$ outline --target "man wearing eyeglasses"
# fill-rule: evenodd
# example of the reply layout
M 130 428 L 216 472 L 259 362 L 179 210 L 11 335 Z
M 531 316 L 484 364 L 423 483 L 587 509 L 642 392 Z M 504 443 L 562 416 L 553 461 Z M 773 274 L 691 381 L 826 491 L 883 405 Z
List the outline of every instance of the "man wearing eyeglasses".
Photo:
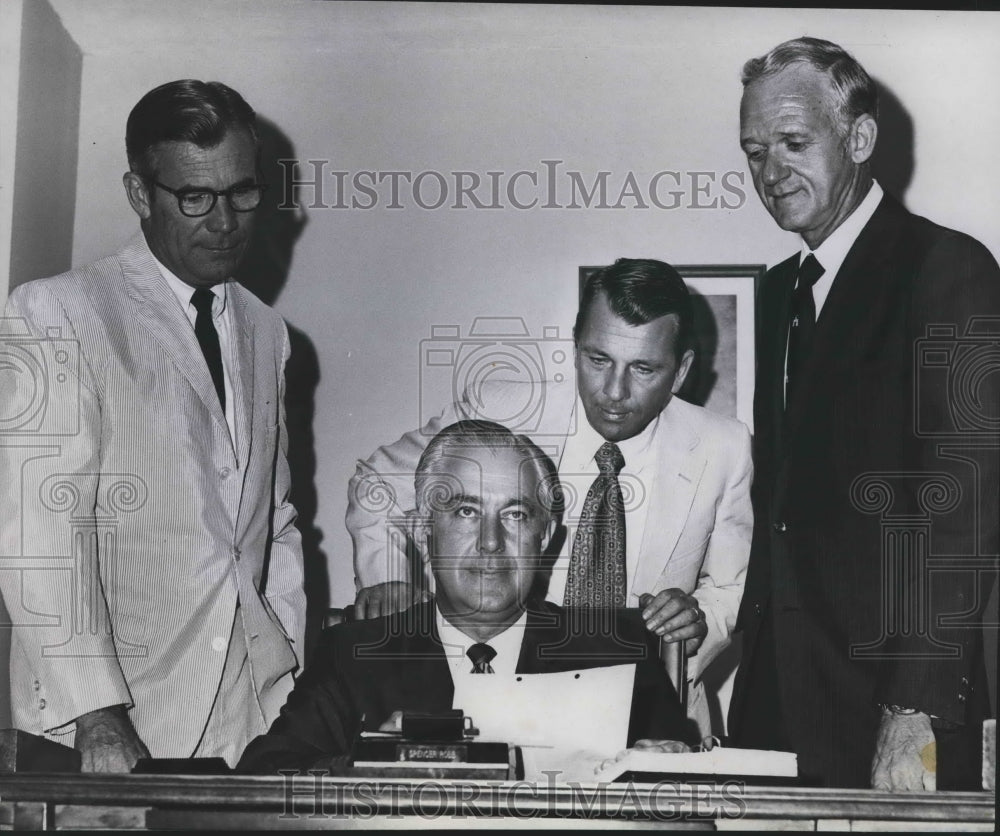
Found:
M 45 382 L 38 420 L 25 424 L 22 442 L 0 449 L 0 556 L 16 555 L 16 571 L 0 571 L 0 586 L 13 622 L 11 676 L 14 725 L 79 749 L 85 771 L 129 771 L 139 757 L 221 756 L 232 765 L 249 740 L 267 729 L 283 704 L 302 656 L 305 607 L 301 547 L 290 502 L 283 400 L 288 338 L 282 318 L 231 279 L 247 249 L 260 196 L 255 113 L 237 92 L 217 82 L 185 80 L 165 84 L 144 95 L 129 116 L 126 133 L 129 168 L 123 179 L 128 200 L 142 229 L 119 253 L 59 276 L 23 284 L 10 296 L 0 347 L 7 355 L 33 358 L 35 362 L 0 378 L 0 401 L 29 406 Z

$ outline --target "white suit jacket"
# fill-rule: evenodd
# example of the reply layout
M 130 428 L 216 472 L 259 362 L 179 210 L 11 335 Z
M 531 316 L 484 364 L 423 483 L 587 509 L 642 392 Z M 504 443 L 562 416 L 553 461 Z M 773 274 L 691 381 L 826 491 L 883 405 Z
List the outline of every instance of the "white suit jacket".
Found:
M 283 400 L 288 338 L 282 318 L 236 283 L 230 285 L 238 455 L 194 332 L 139 234 L 118 254 L 56 277 L 22 284 L 10 297 L 0 345 L 9 364 L 1 397 L 16 404 L 0 438 L 0 585 L 12 621 L 11 698 L 15 726 L 33 733 L 72 731 L 76 716 L 119 702 L 132 706 L 130 718 L 154 757 L 184 757 L 193 754 L 220 681 L 238 597 L 240 606 L 235 628 L 245 634 L 252 677 L 265 724 L 269 725 L 285 700 L 303 645 L 305 607 L 301 547 L 290 503 Z
M 689 677 L 694 678 L 728 644 L 740 603 L 749 555 L 753 521 L 750 494 L 752 475 L 750 435 L 744 424 L 674 398 L 664 408 L 650 454 L 656 459 L 646 497 L 649 504 L 638 564 L 633 578 L 628 579 L 630 591 L 654 593 L 673 586 L 696 596 L 706 615 L 708 634 L 697 656 L 689 662 Z M 376 451 L 359 465 L 349 484 L 347 524 L 353 539 L 357 587 L 410 578 L 411 572 L 405 553 L 404 514 L 415 505 L 413 477 L 421 451 L 436 433 L 453 422 L 468 418 L 494 420 L 530 437 L 559 465 L 567 436 L 585 416 L 575 416 L 576 391 L 574 382 L 532 384 L 524 382 L 491 380 L 421 428 Z

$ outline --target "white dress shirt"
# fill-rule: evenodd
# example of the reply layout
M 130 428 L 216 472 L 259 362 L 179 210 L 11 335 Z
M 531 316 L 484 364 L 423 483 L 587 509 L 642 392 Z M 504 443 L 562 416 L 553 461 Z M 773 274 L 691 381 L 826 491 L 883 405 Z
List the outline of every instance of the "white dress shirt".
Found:
M 824 269 L 824 273 L 813 286 L 813 291 L 817 320 L 828 296 L 835 278 L 854 243 L 875 212 L 885 193 L 877 182 L 873 181 L 867 195 L 847 219 L 829 235 L 817 249 L 811 250 L 803 239 L 800 255 L 800 265 L 809 254 L 813 255 Z
M 461 709 L 475 721 L 477 716 L 483 716 L 495 710 L 496 700 L 503 700 L 503 691 L 512 687 L 527 621 L 527 611 L 523 612 L 520 618 L 504 631 L 486 642 L 497 652 L 490 664 L 495 674 L 472 674 L 473 665 L 467 654 L 467 650 L 478 642 L 466 635 L 443 616 L 439 609 L 435 608 L 437 628 L 449 666 L 454 687 L 454 695 L 452 707 Z M 481 711 L 475 710 L 482 705 Z
M 564 522 L 567 528 L 567 536 L 561 552 L 554 565 L 546 599 L 561 606 L 564 596 L 572 547 L 588 490 L 600 472 L 594 455 L 606 441 L 587 421 L 583 405 L 578 395 L 574 406 L 577 430 L 567 438 L 558 473 L 566 499 Z M 619 478 L 625 506 L 626 542 L 626 607 L 638 607 L 638 593 L 632 589 L 638 563 L 648 512 L 648 502 L 656 467 L 647 467 L 660 419 L 658 415 L 639 435 L 617 443 L 625 462 Z
M 817 322 L 835 279 L 848 253 L 863 229 L 871 219 L 883 197 L 884 193 L 877 181 L 873 181 L 868 193 L 851 215 L 840 224 L 818 248 L 812 251 L 803 239 L 801 248 L 799 266 L 811 253 L 825 270 L 813 286 L 813 293 Z M 787 391 L 787 356 L 788 344 L 786 340 L 785 385 Z
M 225 399 L 226 397 L 225 416 L 234 448 L 238 451 L 236 434 L 233 377 L 234 362 L 232 354 L 231 326 L 227 292 L 228 282 L 224 282 L 209 288 L 214 296 L 212 311 L 213 321 L 218 335 L 223 366 Z M 170 288 L 177 298 L 193 330 L 197 316 L 197 311 L 191 301 L 195 288 L 181 280 L 153 256 L 154 260 Z

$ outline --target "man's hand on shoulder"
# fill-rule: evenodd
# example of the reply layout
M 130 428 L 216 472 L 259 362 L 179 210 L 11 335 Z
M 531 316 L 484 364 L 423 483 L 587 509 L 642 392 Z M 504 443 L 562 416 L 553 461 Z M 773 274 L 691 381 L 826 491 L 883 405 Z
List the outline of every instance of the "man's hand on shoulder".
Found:
M 706 619 L 697 599 L 677 588 L 669 588 L 654 595 L 647 593 L 640 596 L 641 613 L 648 630 L 668 641 L 686 640 L 686 651 L 688 656 L 694 655 L 703 643 L 708 631 Z
M 75 747 L 82 755 L 81 771 L 86 772 L 109 773 L 129 773 L 137 760 L 151 755 L 132 725 L 124 706 L 118 705 L 95 710 L 76 718 Z
M 923 713 L 900 714 L 885 710 L 881 718 L 871 773 L 872 789 L 896 792 L 919 791 L 932 791 L 936 789 L 936 744 L 930 717 Z
M 381 617 L 405 610 L 417 603 L 429 600 L 429 594 L 410 583 L 393 581 L 362 588 L 358 593 L 354 606 L 355 618 L 361 620 Z

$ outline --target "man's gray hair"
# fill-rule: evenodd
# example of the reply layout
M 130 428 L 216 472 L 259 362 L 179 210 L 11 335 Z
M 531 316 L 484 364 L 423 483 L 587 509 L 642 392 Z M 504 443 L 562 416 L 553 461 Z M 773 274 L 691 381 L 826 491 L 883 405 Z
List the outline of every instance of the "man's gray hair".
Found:
M 749 60 L 743 65 L 742 82 L 744 87 L 760 79 L 774 75 L 794 64 L 805 63 L 828 76 L 837 98 L 837 123 L 844 134 L 858 116 L 868 114 L 878 121 L 878 95 L 876 85 L 862 66 L 848 53 L 838 45 L 825 40 L 803 36 L 780 44 L 763 56 Z
M 486 448 L 491 450 L 512 449 L 519 455 L 536 478 L 534 501 L 548 519 L 561 520 L 563 496 L 555 466 L 550 458 L 526 436 L 515 434 L 500 424 L 479 420 L 465 420 L 450 425 L 439 432 L 430 442 L 419 459 L 415 475 L 415 488 L 417 507 L 421 514 L 449 508 L 463 488 L 444 480 L 442 475 L 446 462 L 461 457 L 470 450 Z

